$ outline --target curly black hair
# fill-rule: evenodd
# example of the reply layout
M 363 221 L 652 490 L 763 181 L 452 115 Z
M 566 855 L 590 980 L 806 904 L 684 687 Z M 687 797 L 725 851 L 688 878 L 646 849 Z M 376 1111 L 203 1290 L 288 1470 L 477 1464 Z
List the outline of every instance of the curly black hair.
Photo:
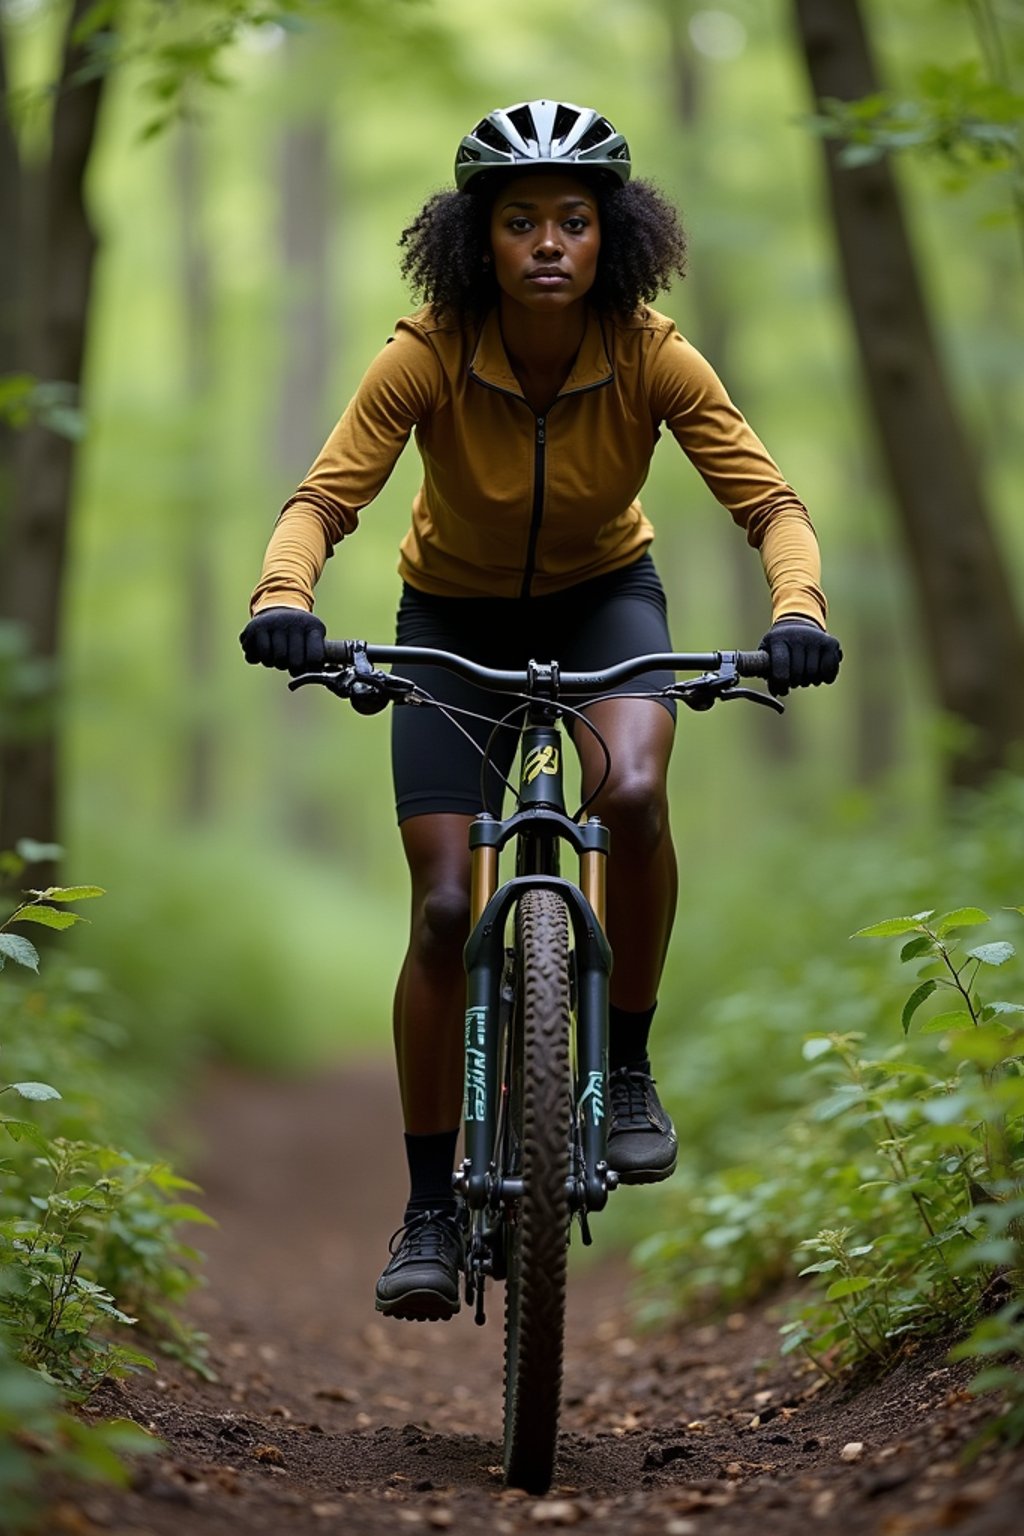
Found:
M 490 211 L 499 186 L 513 172 L 478 175 L 467 192 L 441 191 L 431 196 L 401 235 L 401 271 L 417 294 L 440 314 L 462 321 L 480 318 L 497 303 L 499 289 L 491 265 L 483 259 L 490 254 Z M 641 179 L 621 185 L 611 177 L 582 175 L 597 195 L 601 235 L 597 276 L 588 300 L 603 314 L 631 315 L 642 302 L 652 301 L 669 283 L 674 273 L 685 273 L 686 237 L 675 208 L 651 183 Z

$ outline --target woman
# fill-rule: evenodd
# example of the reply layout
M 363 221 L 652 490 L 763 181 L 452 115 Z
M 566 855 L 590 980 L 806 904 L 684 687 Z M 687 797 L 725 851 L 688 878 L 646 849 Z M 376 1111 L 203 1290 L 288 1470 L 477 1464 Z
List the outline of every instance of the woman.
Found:
M 568 670 L 598 669 L 635 654 L 670 651 L 664 596 L 648 548 L 654 533 L 636 498 L 664 423 L 761 555 L 771 595 L 773 623 L 762 643 L 772 656 L 772 690 L 834 681 L 842 653 L 826 630 L 816 539 L 805 509 L 706 363 L 663 316 L 645 306 L 682 267 L 686 243 L 674 211 L 650 184 L 630 180 L 629 147 L 608 121 L 591 110 L 541 99 L 490 113 L 461 141 L 454 190 L 432 196 L 403 235 L 403 270 L 427 302 L 396 327 L 302 485 L 285 506 L 272 535 L 242 643 L 247 660 L 299 672 L 322 665 L 324 626 L 312 613 L 313 588 L 336 543 L 355 530 L 359 513 L 379 492 L 412 432 L 425 470 L 400 558 L 399 643 L 438 646 L 502 669 L 555 658 Z M 393 710 L 392 753 L 399 823 L 412 883 L 411 934 L 395 1000 L 395 1035 L 410 1177 L 410 1201 L 376 1292 L 376 1309 L 395 1317 L 448 1318 L 458 1310 L 462 1235 L 451 1187 L 462 1092 L 463 947 L 468 933 L 468 821 L 480 809 L 479 756 L 436 710 Z M 668 821 L 666 778 L 674 731 L 673 705 L 664 699 L 610 698 L 590 706 L 590 716 L 610 747 L 613 771 L 592 809 L 612 831 L 607 927 L 615 958 L 611 984 L 609 1161 L 624 1184 L 662 1180 L 676 1167 L 676 1137 L 652 1079 L 647 1044 L 675 905 L 676 869 Z M 433 669 L 407 669 L 437 697 L 495 718 L 508 703 Z M 603 771 L 589 732 L 576 737 L 585 794 Z M 509 730 L 500 767 L 507 768 L 516 747 Z M 490 725 L 470 721 L 480 742 Z

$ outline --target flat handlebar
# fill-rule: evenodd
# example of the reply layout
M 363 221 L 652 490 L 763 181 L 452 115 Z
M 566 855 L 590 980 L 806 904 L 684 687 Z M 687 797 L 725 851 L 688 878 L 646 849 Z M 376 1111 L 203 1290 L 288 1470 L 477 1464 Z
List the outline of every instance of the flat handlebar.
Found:
M 557 685 L 559 695 L 587 695 L 607 689 L 655 670 L 692 671 L 717 671 L 723 667 L 733 667 L 737 676 L 762 678 L 769 676 L 770 660 L 765 650 L 749 651 L 715 651 L 695 653 L 658 653 L 635 657 L 594 673 L 558 672 Z M 382 664 L 437 665 L 468 680 L 499 691 L 521 691 L 536 679 L 538 672 L 546 669 L 533 663 L 530 670 L 508 671 L 481 666 L 461 656 L 439 649 L 411 646 L 377 646 L 349 640 L 337 641 L 327 640 L 325 644 L 325 662 L 330 667 L 348 667 L 353 665 L 358 650 L 372 666 Z

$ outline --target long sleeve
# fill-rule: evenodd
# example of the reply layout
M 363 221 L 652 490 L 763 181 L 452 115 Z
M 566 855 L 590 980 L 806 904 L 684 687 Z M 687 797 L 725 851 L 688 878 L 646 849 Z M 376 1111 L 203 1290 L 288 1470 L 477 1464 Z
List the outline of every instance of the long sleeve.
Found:
M 260 579 L 251 597 L 251 613 L 276 604 L 313 610 L 313 589 L 336 543 L 356 530 L 360 513 L 382 490 L 414 428 L 431 413 L 441 387 L 441 370 L 430 343 L 412 327 L 400 324 L 392 341 L 375 357 L 353 398 L 300 486 L 281 510 L 267 548 Z
M 657 339 L 648 360 L 648 392 L 657 419 L 665 422 L 716 498 L 746 533 L 749 544 L 759 551 L 770 590 L 773 620 L 785 614 L 801 614 L 825 625 L 827 606 L 821 586 L 820 556 L 817 539 L 807 510 L 728 394 L 710 364 L 674 328 Z

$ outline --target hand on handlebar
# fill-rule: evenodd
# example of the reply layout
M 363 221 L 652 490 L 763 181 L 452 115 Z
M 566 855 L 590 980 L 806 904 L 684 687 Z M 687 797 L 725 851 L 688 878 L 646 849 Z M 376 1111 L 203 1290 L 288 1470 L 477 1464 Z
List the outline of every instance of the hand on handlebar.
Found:
M 798 615 L 784 616 L 774 623 L 762 639 L 761 646 L 770 656 L 771 668 L 767 678 L 769 690 L 776 697 L 785 696 L 790 688 L 830 684 L 836 679 L 843 653 L 838 640 L 812 621 Z
M 247 662 L 289 671 L 292 676 L 322 668 L 325 660 L 324 642 L 326 631 L 324 623 L 310 612 L 292 606 L 274 606 L 262 610 L 253 617 L 242 632 L 239 638 Z

